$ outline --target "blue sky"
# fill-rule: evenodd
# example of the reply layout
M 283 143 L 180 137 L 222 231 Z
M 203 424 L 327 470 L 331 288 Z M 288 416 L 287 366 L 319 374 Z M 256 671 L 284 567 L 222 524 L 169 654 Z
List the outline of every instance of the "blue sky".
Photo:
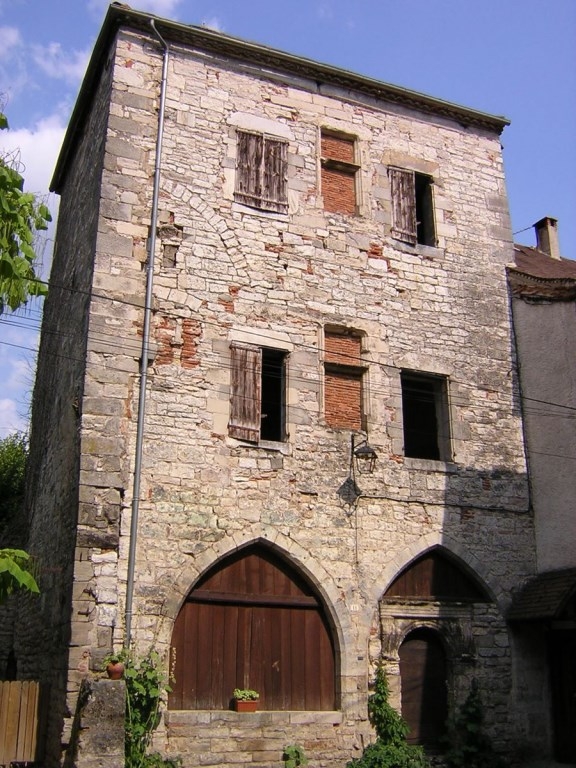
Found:
M 512 122 L 502 137 L 513 228 L 516 240 L 534 246 L 532 224 L 546 214 L 559 218 L 560 246 L 564 257 L 576 257 L 576 0 L 357 0 L 353 3 L 342 0 L 243 0 L 133 0 L 132 7 L 191 24 L 203 24 L 225 32 L 481 110 L 508 117 Z M 12 131 L 0 133 L 0 151 L 18 148 L 28 190 L 47 195 L 52 171 L 79 85 L 108 4 L 103 0 L 0 0 L 0 91 Z M 26 426 L 41 308 L 33 304 L 23 311 L 0 318 L 0 436 Z M 50 208 L 57 214 L 57 196 L 47 197 Z M 50 236 L 44 247 L 44 261 L 49 264 Z

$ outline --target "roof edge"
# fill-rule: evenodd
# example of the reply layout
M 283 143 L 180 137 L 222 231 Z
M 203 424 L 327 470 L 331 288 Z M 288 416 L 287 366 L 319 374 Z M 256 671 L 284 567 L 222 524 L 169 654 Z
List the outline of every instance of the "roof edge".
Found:
M 59 192 L 63 182 L 68 162 L 91 99 L 91 95 L 104 58 L 119 28 L 123 25 L 136 30 L 150 32 L 150 21 L 154 20 L 157 27 L 168 41 L 192 45 L 202 50 L 231 57 L 239 61 L 262 65 L 302 77 L 307 77 L 326 84 L 349 88 L 381 99 L 423 112 L 454 120 L 465 126 L 473 126 L 500 134 L 510 122 L 507 118 L 486 113 L 364 76 L 336 67 L 208 29 L 166 19 L 113 2 L 109 7 L 93 50 L 65 136 L 50 185 L 50 191 Z

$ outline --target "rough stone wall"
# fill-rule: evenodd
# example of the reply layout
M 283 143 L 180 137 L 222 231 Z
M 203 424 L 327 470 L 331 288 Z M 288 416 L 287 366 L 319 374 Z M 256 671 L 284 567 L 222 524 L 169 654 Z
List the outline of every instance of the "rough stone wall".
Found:
M 518 399 L 514 383 L 504 264 L 511 260 L 511 238 L 499 139 L 490 133 L 294 78 L 285 78 L 174 48 L 171 53 L 160 198 L 162 217 L 155 275 L 153 336 L 156 352 L 149 370 L 136 575 L 134 635 L 141 650 L 152 644 L 166 657 L 178 608 L 197 578 L 219 559 L 252 540 L 265 541 L 289 558 L 316 586 L 325 602 L 337 648 L 339 705 L 336 722 L 327 725 L 323 715 L 303 712 L 296 728 L 293 713 L 261 714 L 255 727 L 219 714 L 186 714 L 170 713 L 159 737 L 167 751 L 186 754 L 186 765 L 195 765 L 199 738 L 212 750 L 212 728 L 233 741 L 215 751 L 251 755 L 246 738 L 274 741 L 264 764 L 277 764 L 280 740 L 308 742 L 317 765 L 341 764 L 366 733 L 367 678 L 384 642 L 378 598 L 402 568 L 428 548 L 443 545 L 483 582 L 494 602 L 458 620 L 469 625 L 470 670 L 454 680 L 454 701 L 466 696 L 464 681 L 474 675 L 488 691 L 487 720 L 501 746 L 519 746 L 511 684 L 510 644 L 503 616 L 513 589 L 534 571 L 532 519 L 529 512 Z M 122 632 L 144 281 L 142 268 L 149 225 L 161 55 L 155 44 L 122 32 L 118 44 L 104 167 L 89 328 L 86 380 L 82 404 L 79 530 L 73 623 L 73 678 L 84 662 L 123 640 Z M 326 426 L 323 403 L 324 328 L 348 327 L 362 334 L 364 404 L 369 438 L 379 457 L 374 475 L 357 478 L 364 496 L 351 508 L 336 493 L 349 474 L 350 431 Z M 287 441 L 271 445 L 254 445 L 228 438 L 231 340 L 275 347 L 287 353 Z M 448 376 L 453 462 L 447 463 L 403 457 L 401 369 Z M 233 201 L 237 128 L 272 134 L 288 141 L 288 214 L 262 212 Z M 433 176 L 437 247 L 404 245 L 391 237 L 390 164 Z M 321 128 L 356 137 L 358 216 L 325 212 L 321 196 L 319 151 Z M 442 623 L 433 604 L 406 617 L 401 606 L 390 619 L 397 640 L 385 649 L 392 674 L 397 673 L 398 647 L 409 628 Z M 327 732 L 331 746 L 313 746 Z M 399 703 L 398 675 L 392 689 Z
M 87 677 L 81 682 L 71 739 L 63 765 L 66 768 L 125 768 L 125 730 L 126 686 L 123 680 L 96 679 Z
M 63 717 L 70 715 L 65 705 L 69 681 L 69 659 L 75 657 L 74 639 L 71 635 L 71 594 L 79 589 L 73 583 L 78 512 L 80 456 L 80 420 L 83 394 L 89 300 L 92 287 L 92 264 L 98 224 L 100 188 L 106 124 L 111 83 L 110 72 L 105 69 L 94 95 L 93 109 L 78 139 L 76 154 L 71 163 L 66 184 L 62 194 L 49 291 L 45 304 L 32 413 L 29 469 L 27 477 L 25 506 L 29 525 L 28 549 L 38 562 L 41 597 L 23 602 L 18 622 L 15 649 L 19 678 L 40 680 L 50 700 L 47 725 L 46 767 L 59 765 Z

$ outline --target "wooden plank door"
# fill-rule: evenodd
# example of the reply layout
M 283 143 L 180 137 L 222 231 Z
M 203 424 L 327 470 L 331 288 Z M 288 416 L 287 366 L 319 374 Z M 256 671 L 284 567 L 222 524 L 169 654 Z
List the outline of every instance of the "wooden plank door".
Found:
M 190 594 L 174 624 L 171 666 L 175 679 L 168 703 L 171 709 L 225 709 L 229 707 L 234 687 L 252 688 L 260 692 L 260 709 L 277 710 L 332 710 L 335 705 L 335 657 L 332 636 L 320 601 L 311 587 L 290 566 L 261 547 L 252 547 L 239 555 L 235 555 L 211 571 Z
M 448 712 L 447 701 L 447 668 L 445 652 L 439 639 L 434 632 L 426 630 L 417 630 L 409 635 L 400 647 L 400 662 L 402 714 L 410 729 L 407 740 L 410 743 L 431 746 L 437 745 L 444 732 Z

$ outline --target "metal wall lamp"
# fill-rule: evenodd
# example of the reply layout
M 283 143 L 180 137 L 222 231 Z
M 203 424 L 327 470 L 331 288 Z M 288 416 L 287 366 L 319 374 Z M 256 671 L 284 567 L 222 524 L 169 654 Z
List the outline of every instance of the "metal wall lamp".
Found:
M 357 446 L 355 442 L 356 436 L 353 432 L 351 438 L 351 461 L 353 457 L 356 461 L 356 467 L 359 473 L 364 474 L 371 474 L 374 472 L 376 461 L 378 456 L 375 450 L 371 447 L 366 439 L 362 439 Z

